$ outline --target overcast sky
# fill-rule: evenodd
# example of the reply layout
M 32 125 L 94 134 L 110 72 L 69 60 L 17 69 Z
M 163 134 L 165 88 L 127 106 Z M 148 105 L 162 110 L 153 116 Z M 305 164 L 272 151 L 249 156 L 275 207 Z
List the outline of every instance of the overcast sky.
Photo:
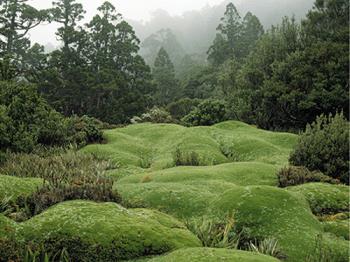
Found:
M 163 9 L 172 15 L 179 15 L 185 12 L 185 11 L 201 9 L 207 5 L 213 5 L 220 4 L 224 0 L 110 0 L 117 8 L 118 12 L 122 14 L 127 19 L 131 19 L 141 21 L 141 20 L 146 21 L 150 19 L 152 12 L 158 9 Z M 31 39 L 42 44 L 49 42 L 55 43 L 55 37 L 54 33 L 56 29 L 54 25 L 47 25 L 45 26 L 41 26 L 31 32 Z M 87 12 L 86 19 L 89 20 L 96 12 L 97 7 L 101 5 L 106 0 L 78 0 L 78 2 L 82 3 Z M 51 8 L 51 0 L 32 0 L 28 2 L 37 8 Z M 238 3 L 243 0 L 235 0 L 232 2 Z

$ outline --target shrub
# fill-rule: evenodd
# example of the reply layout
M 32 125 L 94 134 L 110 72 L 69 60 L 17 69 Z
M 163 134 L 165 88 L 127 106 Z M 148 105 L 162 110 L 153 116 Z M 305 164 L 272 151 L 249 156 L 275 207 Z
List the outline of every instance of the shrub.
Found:
M 335 184 L 339 183 L 339 180 L 334 179 L 323 174 L 319 172 L 314 171 L 312 172 L 310 171 L 305 167 L 290 166 L 288 167 L 282 168 L 277 174 L 279 187 L 285 187 L 298 185 L 306 183 L 315 182 L 319 182 Z
M 68 152 L 57 155 L 53 155 L 44 157 L 32 154 L 10 154 L 6 162 L 0 169 L 0 173 L 5 175 L 23 177 L 38 177 L 43 178 L 44 182 L 43 186 L 30 196 L 23 198 L 19 198 L 15 204 L 16 208 L 10 207 L 6 209 L 15 209 L 16 213 L 10 214 L 15 220 L 22 221 L 32 216 L 40 213 L 52 205 L 68 200 L 82 199 L 87 200 L 111 202 L 121 202 L 121 198 L 117 192 L 113 189 L 113 181 L 105 176 L 105 170 L 116 168 L 110 162 L 98 158 L 93 155 L 77 153 L 78 152 Z
M 141 115 L 141 117 L 136 116 L 134 117 L 130 120 L 132 124 L 143 123 L 147 122 L 156 123 L 170 123 L 174 122 L 174 121 L 169 113 L 165 110 L 157 107 L 153 107 L 150 111 Z
M 105 124 L 98 120 L 94 118 L 85 115 L 81 117 L 76 116 L 70 117 L 67 121 L 68 134 L 70 143 L 76 144 L 80 147 L 84 146 L 89 143 L 97 143 L 102 142 L 103 138 L 103 134 L 101 130 L 105 125 Z
M 174 162 L 175 166 L 200 166 L 200 159 L 198 153 L 194 151 L 188 152 L 186 152 L 182 151 L 178 148 L 177 147 L 173 155 Z
M 296 147 L 290 157 L 290 163 L 294 165 L 307 167 L 310 170 L 318 170 L 322 172 L 326 175 L 339 180 L 343 183 L 349 184 L 349 124 L 342 113 L 338 113 L 334 116 L 330 115 L 328 117 L 323 115 L 317 118 L 315 122 L 307 126 L 306 131 L 302 134 Z
M 167 107 L 168 110 L 171 115 L 174 119 L 180 120 L 188 114 L 198 106 L 201 100 L 197 99 L 184 98 L 174 102 L 170 103 Z
M 61 145 L 65 143 L 66 131 L 63 116 L 52 109 L 43 98 L 39 95 L 35 86 L 26 83 L 0 82 L 0 143 L 1 149 L 9 149 L 18 152 L 29 152 L 39 143 L 47 145 Z
M 196 108 L 183 118 L 182 117 L 182 122 L 187 125 L 192 126 L 201 126 L 199 125 L 208 126 L 213 125 L 220 122 L 227 120 L 227 116 L 226 105 L 225 103 L 219 100 L 214 100 L 208 99 L 199 104 Z

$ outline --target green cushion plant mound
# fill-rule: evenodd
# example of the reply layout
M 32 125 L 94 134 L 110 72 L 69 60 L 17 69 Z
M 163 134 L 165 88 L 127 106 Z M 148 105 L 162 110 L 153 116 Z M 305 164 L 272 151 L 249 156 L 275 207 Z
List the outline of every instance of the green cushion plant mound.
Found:
M 289 192 L 285 190 L 267 186 L 250 186 L 248 187 L 239 187 L 226 191 L 211 203 L 211 214 L 220 218 L 233 213 L 236 220 L 236 231 L 241 232 L 244 239 L 259 240 L 270 238 L 274 238 L 277 240 L 281 250 L 287 257 L 287 261 L 300 262 L 311 252 L 316 235 L 322 232 L 321 224 L 313 216 L 307 203 L 303 197 Z
M 43 182 L 43 180 L 38 178 L 21 178 L 12 176 L 0 175 L 0 203 L 3 199 L 7 198 L 10 200 L 16 200 L 18 197 L 23 196 L 27 196 L 34 192 L 35 192 L 38 187 L 42 186 Z
M 318 215 L 329 214 L 334 214 L 349 210 L 349 187 L 344 185 L 335 185 L 320 183 L 310 183 L 288 188 L 289 191 L 301 193 L 307 200 L 314 214 Z
M 297 136 L 292 134 L 271 132 L 258 129 L 252 126 L 235 121 L 228 121 L 209 127 L 196 127 L 186 128 L 182 126 L 171 124 L 148 124 L 150 123 L 132 125 L 124 128 L 120 128 L 106 131 L 105 136 L 108 143 L 100 145 L 90 145 L 84 148 L 83 151 L 97 154 L 103 156 L 107 156 L 122 167 L 130 166 L 134 166 L 158 170 L 175 166 L 174 155 L 177 149 L 186 154 L 191 154 L 194 152 L 198 155 L 200 166 L 207 166 L 236 161 L 259 161 L 272 164 L 283 165 L 287 163 L 289 154 L 293 146 L 297 140 Z
M 220 249 L 210 248 L 185 248 L 173 252 L 167 255 L 155 258 L 149 260 L 149 262 L 189 262 L 187 261 L 196 262 L 220 262 L 224 261 L 231 262 L 278 262 L 279 260 L 272 257 L 267 256 L 255 253 L 237 250 Z
M 350 233 L 349 222 L 350 224 L 349 218 L 348 220 L 334 221 L 327 221 L 322 223 L 325 231 L 333 234 L 338 237 L 344 238 L 346 240 L 350 240 L 349 233 Z
M 19 225 L 18 234 L 22 237 L 25 242 L 32 242 L 36 244 L 42 244 L 49 249 L 57 250 L 58 247 L 66 246 L 68 252 L 74 261 L 106 261 L 137 258 L 141 256 L 162 254 L 177 249 L 185 247 L 195 247 L 200 246 L 199 240 L 183 226 L 184 225 L 173 218 L 157 211 L 152 211 L 144 209 L 136 209 L 128 210 L 114 203 L 97 203 L 86 201 L 70 201 L 53 206 L 43 213 Z

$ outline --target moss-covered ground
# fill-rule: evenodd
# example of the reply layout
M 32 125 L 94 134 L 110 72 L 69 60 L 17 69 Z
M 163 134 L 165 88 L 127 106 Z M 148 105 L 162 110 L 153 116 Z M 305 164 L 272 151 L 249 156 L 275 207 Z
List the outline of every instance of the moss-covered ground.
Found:
M 117 250 L 115 257 L 119 259 L 142 259 L 140 261 L 238 261 L 246 262 L 255 261 L 279 261 L 274 258 L 250 252 L 225 249 L 202 248 L 198 238 L 184 227 L 183 222 L 204 217 L 217 221 L 223 220 L 228 216 L 235 217 L 234 229 L 238 232 L 243 232 L 245 238 L 256 240 L 275 238 L 287 262 L 297 262 L 306 261 L 307 256 L 313 253 L 317 244 L 316 240 L 322 237 L 324 243 L 347 262 L 349 238 L 346 232 L 346 222 L 337 220 L 320 222 L 317 216 L 342 212 L 349 208 L 348 198 L 349 190 L 347 186 L 330 185 L 314 183 L 283 189 L 277 187 L 276 172 L 282 167 L 287 165 L 289 154 L 298 139 L 297 135 L 260 130 L 252 126 L 236 121 L 229 121 L 209 127 L 197 127 L 191 128 L 170 124 L 137 124 L 104 132 L 108 143 L 84 147 L 81 151 L 98 155 L 111 160 L 120 167 L 107 173 L 115 180 L 114 189 L 120 193 L 123 199 L 122 206 L 111 203 L 94 203 L 86 201 L 72 201 L 59 204 L 25 222 L 13 225 L 0 217 L 0 222 L 16 228 L 18 238 L 25 242 L 30 240 L 38 242 L 66 237 L 83 239 L 83 243 L 89 248 L 99 246 L 104 250 Z M 189 158 L 186 166 L 178 165 L 178 153 Z

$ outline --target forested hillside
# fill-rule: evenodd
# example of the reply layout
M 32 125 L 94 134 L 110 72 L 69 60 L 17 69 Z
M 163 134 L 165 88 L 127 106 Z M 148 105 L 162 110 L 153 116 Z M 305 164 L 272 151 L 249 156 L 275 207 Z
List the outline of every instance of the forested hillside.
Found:
M 317 0 L 306 14 L 308 1 L 288 1 L 276 8 L 276 1 L 254 1 L 236 6 L 230 0 L 220 6 L 186 14 L 182 17 L 157 16 L 146 25 L 137 25 L 136 31 L 110 1 L 102 3 L 91 20 L 85 24 L 85 6 L 76 0 L 55 0 L 49 9 L 35 9 L 29 0 L 2 0 L 0 4 L 0 261 L 165 261 L 320 262 L 344 262 L 349 260 L 349 3 L 345 0 Z M 56 24 L 58 29 L 54 33 L 60 44 L 60 48 L 50 50 L 30 40 L 32 30 L 43 24 Z M 300 10 L 294 15 L 288 15 L 292 10 Z M 184 25 L 194 23 L 182 32 Z M 141 42 L 136 33 L 144 36 Z

